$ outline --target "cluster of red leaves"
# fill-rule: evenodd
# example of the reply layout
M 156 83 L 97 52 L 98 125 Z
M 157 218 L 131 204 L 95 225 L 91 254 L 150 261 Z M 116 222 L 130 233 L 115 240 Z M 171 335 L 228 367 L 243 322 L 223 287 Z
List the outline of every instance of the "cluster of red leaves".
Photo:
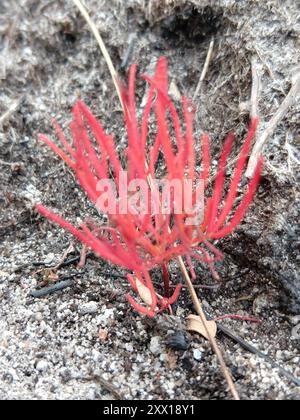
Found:
M 95 205 L 99 202 L 99 193 L 96 188 L 99 180 L 113 178 L 118 193 L 119 178 L 121 171 L 128 171 L 128 183 L 137 178 L 147 181 L 151 185 L 151 180 L 156 178 L 158 170 L 165 166 L 164 177 L 169 180 L 176 179 L 203 180 L 205 191 L 205 215 L 203 223 L 199 226 L 187 226 L 184 220 L 192 215 L 171 213 L 166 215 L 162 211 L 157 214 L 108 214 L 109 223 L 105 226 L 90 221 L 83 223 L 77 228 L 40 204 L 36 208 L 41 214 L 70 232 L 102 258 L 132 272 L 128 276 L 128 280 L 134 292 L 140 295 L 141 287 L 147 291 L 148 299 L 144 299 L 145 305 L 138 303 L 131 295 L 127 295 L 128 300 L 138 312 L 152 316 L 175 302 L 180 292 L 180 284 L 175 288 L 175 292 L 170 296 L 167 264 L 173 259 L 180 256 L 186 259 L 192 278 L 196 277 L 192 263 L 193 258 L 209 265 L 213 275 L 217 275 L 213 266 L 214 262 L 223 259 L 222 255 L 210 241 L 224 237 L 231 233 L 241 221 L 252 200 L 259 182 L 262 165 L 261 159 L 242 199 L 238 199 L 238 188 L 244 172 L 252 142 L 256 132 L 257 121 L 252 121 L 245 141 L 239 155 L 227 194 L 225 194 L 225 179 L 228 159 L 231 152 L 234 137 L 230 134 L 226 140 L 220 159 L 218 171 L 214 181 L 214 186 L 210 195 L 209 183 L 211 167 L 210 142 L 208 135 L 202 135 L 201 146 L 201 174 L 196 173 L 196 156 L 193 129 L 194 110 L 192 105 L 185 96 L 182 101 L 182 119 L 168 94 L 168 72 L 166 58 L 161 58 L 158 62 L 154 77 L 142 76 L 149 84 L 148 96 L 140 126 L 136 114 L 135 96 L 136 64 L 131 67 L 127 89 L 122 89 L 124 108 L 124 115 L 128 139 L 126 154 L 126 167 L 124 167 L 118 155 L 113 137 L 106 133 L 98 121 L 84 103 L 78 100 L 73 109 L 73 120 L 70 125 L 70 129 L 73 141 L 69 142 L 58 124 L 54 122 L 56 133 L 61 143 L 60 147 L 43 134 L 39 138 L 50 147 L 74 172 L 82 188 Z M 151 279 L 150 272 L 154 267 L 161 267 L 164 281 L 163 297 L 158 294 Z M 154 135 L 149 134 L 151 117 L 154 117 L 156 131 Z M 118 208 L 118 196 L 115 204 Z

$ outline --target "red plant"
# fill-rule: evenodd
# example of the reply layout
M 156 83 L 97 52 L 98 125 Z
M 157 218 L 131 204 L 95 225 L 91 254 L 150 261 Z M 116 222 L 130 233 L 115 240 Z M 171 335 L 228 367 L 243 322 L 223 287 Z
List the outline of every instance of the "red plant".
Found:
M 128 139 L 128 145 L 126 151 L 126 167 L 123 166 L 117 152 L 113 138 L 105 132 L 99 122 L 83 102 L 78 101 L 73 108 L 73 120 L 70 125 L 73 142 L 68 141 L 59 125 L 54 121 L 56 133 L 61 143 L 60 147 L 43 134 L 39 136 L 40 140 L 47 144 L 74 172 L 82 188 L 99 210 L 105 212 L 106 208 L 99 206 L 98 181 L 113 178 L 117 193 L 113 199 L 117 211 L 113 214 L 108 214 L 109 223 L 105 226 L 99 225 L 94 221 L 88 220 L 77 228 L 40 204 L 36 206 L 38 212 L 70 232 L 102 258 L 134 273 L 128 275 L 128 280 L 133 290 L 142 297 L 146 306 L 137 303 L 131 295 L 126 296 L 135 310 L 153 317 L 159 310 L 163 310 L 178 299 L 181 285 L 177 285 L 171 297 L 169 293 L 168 263 L 175 258 L 180 256 L 185 258 L 193 278 L 197 278 L 192 263 L 192 258 L 207 264 L 215 277 L 217 275 L 213 263 L 223 259 L 223 255 L 214 247 L 211 241 L 222 238 L 230 234 L 241 221 L 255 194 L 259 181 L 263 163 L 261 158 L 255 172 L 242 199 L 236 204 L 238 197 L 238 187 L 242 178 L 257 125 L 257 119 L 251 122 L 248 134 L 240 153 L 227 195 L 224 194 L 227 164 L 234 138 L 232 134 L 226 138 L 211 196 L 209 192 L 210 168 L 210 141 L 208 135 L 203 135 L 201 143 L 202 155 L 202 169 L 200 175 L 196 171 L 196 158 L 193 133 L 193 106 L 185 96 L 183 100 L 182 114 L 185 127 L 183 132 L 180 116 L 168 94 L 167 61 L 162 57 L 158 62 L 154 77 L 142 76 L 149 84 L 149 91 L 140 127 L 137 120 L 135 101 L 135 83 L 137 67 L 133 65 L 130 70 L 128 89 L 122 88 L 125 121 Z M 121 193 L 119 189 L 120 175 L 126 169 L 128 173 L 128 183 L 137 178 L 146 181 L 153 191 L 153 181 L 159 173 L 161 178 L 168 180 L 191 180 L 194 186 L 193 197 L 194 205 L 196 199 L 195 184 L 200 179 L 204 181 L 205 205 L 204 219 L 201 224 L 194 226 L 187 225 L 186 220 L 194 214 L 179 214 L 175 211 L 176 201 L 172 195 L 172 208 L 170 214 L 163 214 L 161 192 L 155 191 L 159 210 L 154 216 L 150 210 L 145 214 L 121 214 L 119 198 Z M 156 292 L 149 272 L 156 267 L 161 267 L 164 281 L 164 293 L 163 297 Z M 155 135 L 150 134 L 151 119 L 154 115 L 157 129 Z

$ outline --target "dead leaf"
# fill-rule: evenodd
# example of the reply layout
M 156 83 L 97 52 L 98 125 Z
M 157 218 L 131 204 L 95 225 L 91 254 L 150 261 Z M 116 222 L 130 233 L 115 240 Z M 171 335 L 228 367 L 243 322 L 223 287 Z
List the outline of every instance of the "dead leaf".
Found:
M 187 318 L 188 323 L 187 326 L 187 330 L 190 331 L 196 332 L 200 334 L 209 341 L 209 338 L 200 316 L 194 315 L 189 315 Z M 215 339 L 217 332 L 217 325 L 215 321 L 206 321 L 206 326 L 209 331 L 211 336 Z
M 150 290 L 144 285 L 140 282 L 140 280 L 136 278 L 136 280 L 135 278 L 137 288 L 139 295 L 145 304 L 150 307 L 152 306 L 152 298 Z

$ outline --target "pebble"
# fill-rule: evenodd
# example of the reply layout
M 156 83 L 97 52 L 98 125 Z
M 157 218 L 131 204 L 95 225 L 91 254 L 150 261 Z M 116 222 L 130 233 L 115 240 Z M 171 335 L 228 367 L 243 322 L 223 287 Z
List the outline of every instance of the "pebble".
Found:
M 202 352 L 198 349 L 194 349 L 193 352 L 193 356 L 196 361 L 201 361 L 202 359 Z
M 132 344 L 130 343 L 126 343 L 124 347 L 125 347 L 125 350 L 131 353 L 132 353 L 134 349 Z
M 102 316 L 103 316 L 103 318 L 107 320 L 108 319 L 112 317 L 113 317 L 114 313 L 114 308 L 109 308 L 111 309 L 105 309 L 105 310 Z
M 79 313 L 82 315 L 93 314 L 97 312 L 98 310 L 98 304 L 95 302 L 89 302 L 84 304 L 79 307 Z
M 300 324 L 297 325 L 297 326 L 292 329 L 292 333 L 291 333 L 293 341 L 294 340 L 300 340 Z
M 290 317 L 290 320 L 293 325 L 296 325 L 300 323 L 300 315 L 295 315 L 297 316 Z
M 48 363 L 44 360 L 41 360 L 37 363 L 36 368 L 39 372 L 43 372 L 47 371 L 48 367 Z
M 97 318 L 98 326 L 99 324 L 103 327 L 109 327 L 113 321 L 114 319 L 114 308 L 110 308 L 102 307 L 99 312 L 100 314 Z M 117 336 L 119 336 L 119 332 L 117 332 Z
M 160 337 L 159 336 L 155 336 L 151 338 L 150 346 L 150 350 L 152 354 L 156 355 L 160 354 L 162 350 L 161 347 Z
M 53 253 L 49 253 L 44 259 L 44 264 L 50 264 L 54 261 L 55 257 L 55 254 Z
M 169 359 L 168 358 L 166 353 L 162 353 L 161 355 L 160 353 L 160 360 L 161 362 L 165 362 Z
M 254 300 L 253 305 L 253 311 L 255 315 L 259 315 L 267 308 L 271 307 L 270 300 L 269 296 L 266 294 L 261 294 Z

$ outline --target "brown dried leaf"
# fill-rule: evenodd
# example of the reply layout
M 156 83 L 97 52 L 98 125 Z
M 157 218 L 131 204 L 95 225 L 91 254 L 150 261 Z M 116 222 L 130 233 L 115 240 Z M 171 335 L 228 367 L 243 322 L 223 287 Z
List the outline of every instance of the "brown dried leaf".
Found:
M 209 341 L 209 338 L 200 316 L 194 315 L 189 315 L 187 318 L 187 330 L 190 331 L 196 332 L 200 334 Z M 215 321 L 206 321 L 206 325 L 212 337 L 215 338 L 217 333 L 217 325 Z
M 137 288 L 139 295 L 145 304 L 150 307 L 152 304 L 152 298 L 150 290 L 145 286 L 136 278 L 136 280 L 135 278 Z

